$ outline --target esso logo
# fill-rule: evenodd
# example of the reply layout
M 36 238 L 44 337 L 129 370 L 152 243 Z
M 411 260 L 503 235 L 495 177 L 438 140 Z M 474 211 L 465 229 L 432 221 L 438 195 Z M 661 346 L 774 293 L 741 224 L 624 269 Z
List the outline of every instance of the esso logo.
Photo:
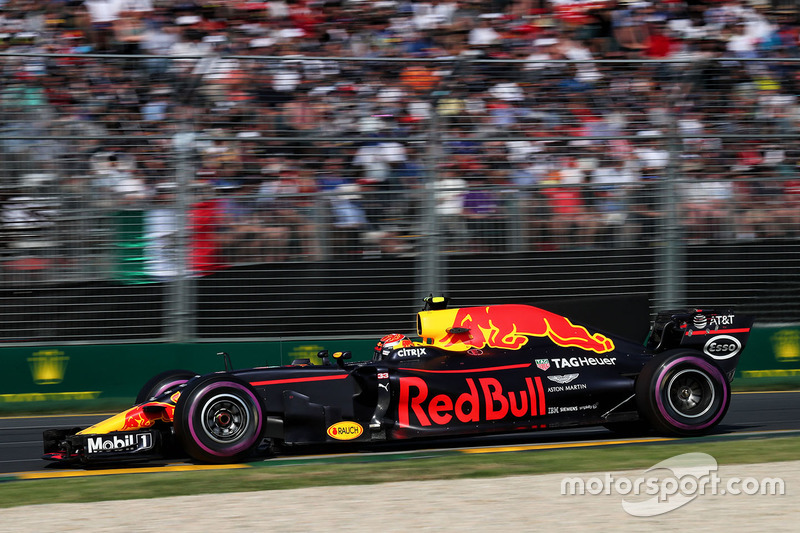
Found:
M 732 336 L 724 335 L 719 335 L 708 340 L 704 347 L 704 353 L 714 359 L 719 360 L 723 360 L 728 359 L 738 354 L 742 347 L 740 341 Z

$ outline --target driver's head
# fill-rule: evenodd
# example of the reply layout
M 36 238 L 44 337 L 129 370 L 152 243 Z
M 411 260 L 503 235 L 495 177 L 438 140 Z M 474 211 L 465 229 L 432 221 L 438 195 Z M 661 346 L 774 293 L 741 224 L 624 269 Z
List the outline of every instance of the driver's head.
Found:
M 387 356 L 394 350 L 403 347 L 408 347 L 413 346 L 413 342 L 404 335 L 397 333 L 390 334 L 383 337 L 379 340 L 374 350 L 373 360 L 381 360 Z

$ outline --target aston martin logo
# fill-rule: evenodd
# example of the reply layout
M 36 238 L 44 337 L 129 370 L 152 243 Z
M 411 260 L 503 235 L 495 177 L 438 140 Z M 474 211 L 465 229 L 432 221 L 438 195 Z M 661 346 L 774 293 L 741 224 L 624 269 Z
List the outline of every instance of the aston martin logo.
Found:
M 552 381 L 561 384 L 565 384 L 571 382 L 579 376 L 578 372 L 573 374 L 557 375 L 548 375 L 547 378 Z
M 34 383 L 38 385 L 48 385 L 57 384 L 62 382 L 65 374 L 67 363 L 69 359 L 64 353 L 58 350 L 41 350 L 33 354 L 28 359 Z

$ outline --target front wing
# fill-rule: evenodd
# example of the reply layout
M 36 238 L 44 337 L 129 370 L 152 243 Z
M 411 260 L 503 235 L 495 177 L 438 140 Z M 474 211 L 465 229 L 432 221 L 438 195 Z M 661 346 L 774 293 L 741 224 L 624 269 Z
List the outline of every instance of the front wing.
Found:
M 63 463 L 94 463 L 128 461 L 144 461 L 163 458 L 171 448 L 169 438 L 159 429 L 147 429 L 132 431 L 121 431 L 102 434 L 77 434 L 81 428 L 48 430 L 44 432 L 44 450 L 43 459 Z

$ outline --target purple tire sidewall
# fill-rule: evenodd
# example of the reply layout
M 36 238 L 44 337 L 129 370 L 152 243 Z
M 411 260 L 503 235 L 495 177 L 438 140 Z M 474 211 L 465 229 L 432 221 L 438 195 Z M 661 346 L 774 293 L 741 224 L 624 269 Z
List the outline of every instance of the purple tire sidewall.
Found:
M 156 397 L 162 394 L 166 391 L 173 387 L 180 386 L 178 385 L 184 384 L 190 380 L 187 379 L 178 379 L 162 385 L 150 396 Z
M 258 424 L 252 438 L 244 440 L 235 446 L 226 449 L 222 452 L 207 447 L 200 439 L 194 423 L 194 416 L 199 403 L 194 400 L 187 414 L 188 426 L 189 432 L 192 438 L 197 445 L 206 452 L 212 455 L 222 457 L 227 457 L 232 456 L 249 448 L 257 441 L 261 433 L 262 420 L 263 420 L 260 402 L 253 392 L 246 387 L 239 383 L 228 381 L 215 381 L 204 386 L 195 393 L 195 398 L 205 395 L 208 391 L 216 388 L 225 387 L 236 389 L 244 393 L 253 400 L 253 404 L 256 410 L 255 414 L 258 419 Z
M 710 363 L 696 356 L 685 356 L 670 362 L 663 368 L 659 371 L 655 389 L 655 396 L 657 405 L 659 412 L 665 419 L 669 423 L 677 428 L 689 430 L 700 430 L 708 427 L 718 422 L 725 412 L 728 400 L 728 385 L 727 381 L 719 369 Z M 707 372 L 713 377 L 718 377 L 722 387 L 722 402 L 716 414 L 710 419 L 699 425 L 691 425 L 682 423 L 674 419 L 668 412 L 663 402 L 661 393 L 663 377 L 670 369 L 677 365 L 688 361 L 696 365 Z

